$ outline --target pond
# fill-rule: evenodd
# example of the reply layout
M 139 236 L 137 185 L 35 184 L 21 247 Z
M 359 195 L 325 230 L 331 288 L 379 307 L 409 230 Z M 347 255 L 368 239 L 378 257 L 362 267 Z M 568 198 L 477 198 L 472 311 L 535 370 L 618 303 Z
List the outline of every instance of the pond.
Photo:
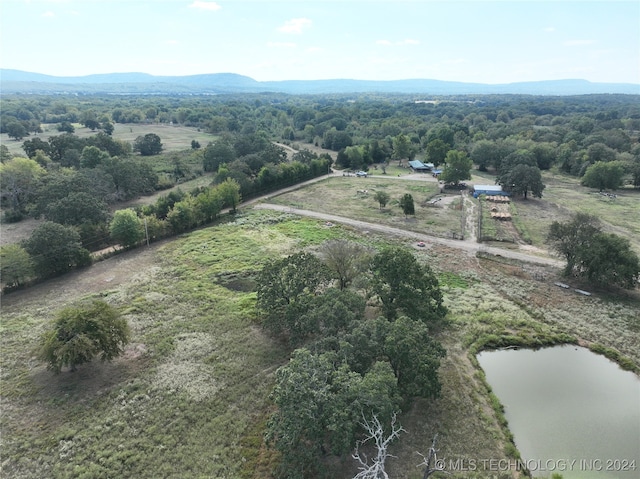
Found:
M 537 350 L 515 349 L 483 352 L 478 355 L 478 360 L 493 391 L 504 406 L 506 419 L 522 457 L 522 464 L 528 466 L 534 477 L 550 477 L 554 473 L 562 474 L 563 478 L 640 478 L 640 378 L 633 373 L 623 370 L 615 363 L 582 347 L 564 345 Z

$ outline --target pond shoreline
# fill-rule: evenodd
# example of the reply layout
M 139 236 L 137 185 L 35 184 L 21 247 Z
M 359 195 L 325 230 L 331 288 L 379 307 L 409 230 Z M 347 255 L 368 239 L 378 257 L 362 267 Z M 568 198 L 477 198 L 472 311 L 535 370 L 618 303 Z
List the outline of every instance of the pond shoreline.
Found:
M 522 460 L 522 453 L 526 454 L 523 464 L 531 464 L 540 471 L 536 463 L 563 464 L 569 477 L 578 477 L 596 470 L 592 460 L 600 458 L 600 472 L 611 472 L 633 478 L 631 465 L 640 463 L 640 457 L 634 457 L 640 446 L 633 424 L 640 424 L 640 412 L 636 406 L 640 395 L 640 379 L 635 373 L 615 367 L 616 363 L 578 344 L 564 344 L 544 348 L 502 349 L 478 353 L 477 358 L 494 403 L 500 404 L 501 423 L 509 429 L 510 437 L 519 453 L 517 459 Z M 611 469 L 607 469 L 606 460 L 611 460 Z M 598 430 L 597 434 L 588 434 L 591 429 Z M 595 410 L 603 412 L 596 416 L 591 413 Z M 516 444 L 514 435 L 518 436 L 519 448 Z M 507 416 L 514 425 L 510 428 Z M 615 463 L 613 456 L 620 455 Z M 619 470 L 612 469 L 618 463 Z M 578 472 L 580 476 L 574 476 L 572 472 Z

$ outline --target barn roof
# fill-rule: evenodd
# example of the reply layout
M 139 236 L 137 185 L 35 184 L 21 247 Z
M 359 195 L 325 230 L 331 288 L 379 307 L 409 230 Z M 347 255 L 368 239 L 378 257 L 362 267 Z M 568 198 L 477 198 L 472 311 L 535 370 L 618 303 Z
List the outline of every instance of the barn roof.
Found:
M 502 186 L 500 185 L 474 185 L 474 189 L 475 191 L 496 192 L 502 192 Z
M 409 160 L 409 165 L 412 169 L 417 170 L 430 170 L 433 166 L 433 164 L 425 164 L 418 160 L 411 160 L 410 162 Z

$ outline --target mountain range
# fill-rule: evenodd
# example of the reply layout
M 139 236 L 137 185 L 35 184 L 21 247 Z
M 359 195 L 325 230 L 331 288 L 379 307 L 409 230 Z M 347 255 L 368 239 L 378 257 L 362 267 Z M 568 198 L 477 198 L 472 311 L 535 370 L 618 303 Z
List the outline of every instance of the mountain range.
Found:
M 442 95 L 497 94 L 554 95 L 613 94 L 640 94 L 640 84 L 624 83 L 597 83 L 577 79 L 491 84 L 444 81 L 429 79 L 415 79 L 383 81 L 344 79 L 315 80 L 257 81 L 249 77 L 232 73 L 220 73 L 183 76 L 158 76 L 142 73 L 115 73 L 68 77 L 55 76 L 10 69 L 0 69 L 0 90 L 4 93 L 59 94 L 162 94 L 166 95 L 179 94 L 195 95 L 201 94 L 257 93 L 270 92 L 292 94 L 386 93 Z

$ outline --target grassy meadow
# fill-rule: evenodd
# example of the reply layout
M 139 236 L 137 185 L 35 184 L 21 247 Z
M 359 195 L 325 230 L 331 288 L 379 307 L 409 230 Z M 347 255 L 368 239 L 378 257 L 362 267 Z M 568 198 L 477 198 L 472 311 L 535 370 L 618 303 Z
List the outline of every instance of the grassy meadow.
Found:
M 627 188 L 616 191 L 616 199 L 601 195 L 598 191 L 580 185 L 580 179 L 553 171 L 543 172 L 543 182 L 546 186 L 541 199 L 530 197 L 526 200 L 516 198 L 514 204 L 515 211 L 513 226 L 495 221 L 493 225 L 482 224 L 490 230 L 483 233 L 488 236 L 495 234 L 497 239 L 518 242 L 523 239 L 537 248 L 547 248 L 546 239 L 549 227 L 553 221 L 565 222 L 570 220 L 572 215 L 579 212 L 589 214 L 600 218 L 604 230 L 621 236 L 629 240 L 634 251 L 640 255 L 640 190 Z M 493 183 L 495 177 L 474 171 L 473 183 Z M 488 207 L 485 203 L 484 218 L 489 218 Z M 514 232 L 515 227 L 519 232 Z
M 268 400 L 276 369 L 287 361 L 288 351 L 283 345 L 263 333 L 255 313 L 254 275 L 265 261 L 306 248 L 313 249 L 328 239 L 347 238 L 375 248 L 392 243 L 411 247 L 410 242 L 378 236 L 291 215 L 248 208 L 239 215 L 174 239 L 118 255 L 81 271 L 3 297 L 1 341 L 2 399 L 2 475 L 14 478 L 189 477 L 266 478 L 278 457 L 262 443 L 265 423 L 274 405 Z M 443 288 L 450 321 L 439 337 L 449 352 L 441 367 L 442 397 L 434 401 L 418 400 L 399 417 L 406 431 L 393 446 L 387 468 L 392 478 L 422 478 L 417 452 L 426 453 L 434 433 L 438 433 L 441 458 L 499 459 L 517 456 L 499 406 L 475 363 L 474 353 L 483 348 L 513 344 L 540 345 L 566 341 L 602 347 L 623 357 L 631 366 L 640 367 L 638 297 L 582 296 L 553 286 L 558 271 L 541 267 L 521 266 L 471 257 L 446 247 L 415 249 L 418 259 L 436 270 Z M 76 373 L 53 374 L 34 358 L 38 337 L 58 309 L 89 298 L 100 298 L 119 308 L 128 320 L 134 334 L 125 354 L 111 363 L 96 362 L 81 366 Z M 324 478 L 351 477 L 356 473 L 354 460 L 327 459 Z M 339 194 L 351 194 L 353 179 L 330 179 Z M 470 472 L 450 474 L 446 477 L 483 477 Z M 378 213 L 378 205 L 368 198 L 372 215 Z M 425 198 L 432 190 L 419 191 Z
M 450 237 L 462 234 L 463 218 L 462 200 L 458 191 L 441 194 L 439 184 L 426 176 L 422 179 L 412 180 L 378 176 L 363 178 L 337 176 L 304 188 L 270 198 L 269 202 L 301 209 L 306 209 L 323 213 L 331 213 L 362 221 L 371 222 L 441 237 Z M 404 217 L 399 202 L 405 193 L 411 194 L 414 200 L 415 215 Z M 386 192 L 390 197 L 389 203 L 382 209 L 374 197 L 377 191 Z M 440 200 L 432 205 L 428 203 L 439 198 Z
M 173 152 L 191 149 L 191 140 L 197 140 L 203 149 L 210 142 L 216 140 L 216 136 L 194 128 L 177 125 L 159 124 L 122 124 L 116 123 L 111 137 L 132 143 L 138 137 L 150 133 L 157 134 L 161 139 L 165 152 Z M 10 139 L 6 133 L 1 133 L 0 138 L 0 143 L 7 146 L 11 154 L 25 155 L 22 145 L 24 141 L 34 138 L 33 134 L 21 140 Z M 55 124 L 41 124 L 43 132 L 36 135 L 45 142 L 51 137 L 63 134 L 58 131 Z M 95 135 L 101 130 L 93 131 L 79 124 L 74 124 L 75 131 L 74 135 L 83 138 Z

